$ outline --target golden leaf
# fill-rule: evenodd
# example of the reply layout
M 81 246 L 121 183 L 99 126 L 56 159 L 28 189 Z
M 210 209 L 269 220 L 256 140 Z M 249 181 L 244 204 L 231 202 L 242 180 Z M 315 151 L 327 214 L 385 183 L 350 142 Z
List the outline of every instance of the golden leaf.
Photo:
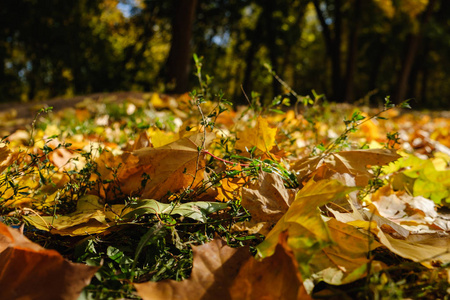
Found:
M 38 229 L 51 232 L 52 234 L 56 234 L 73 236 L 100 233 L 111 227 L 107 224 L 105 212 L 103 210 L 103 205 L 99 203 L 99 197 L 92 195 L 87 195 L 79 199 L 77 205 L 77 210 L 73 213 L 62 216 L 24 216 L 25 220 Z
M 275 144 L 275 139 L 277 131 L 277 128 L 270 128 L 267 120 L 259 116 L 257 120 L 256 128 L 249 128 L 237 134 L 238 140 L 235 145 L 236 149 L 243 151 L 248 151 L 245 149 L 250 149 L 255 146 L 259 150 L 263 152 L 269 152 Z

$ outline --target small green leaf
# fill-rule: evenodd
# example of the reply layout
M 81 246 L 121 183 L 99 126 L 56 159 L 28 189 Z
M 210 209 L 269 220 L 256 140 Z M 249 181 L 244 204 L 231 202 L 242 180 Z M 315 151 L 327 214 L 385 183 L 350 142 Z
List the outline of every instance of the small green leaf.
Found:
M 134 219 L 141 216 L 148 214 L 163 214 L 176 215 L 176 214 L 196 220 L 202 222 L 206 222 L 207 220 L 206 216 L 210 214 L 226 208 L 229 206 L 225 203 L 217 202 L 209 202 L 203 201 L 195 202 L 191 202 L 175 205 L 168 203 L 161 203 L 155 200 L 150 200 L 141 200 L 136 203 L 131 205 L 132 211 L 123 216 L 123 219 Z

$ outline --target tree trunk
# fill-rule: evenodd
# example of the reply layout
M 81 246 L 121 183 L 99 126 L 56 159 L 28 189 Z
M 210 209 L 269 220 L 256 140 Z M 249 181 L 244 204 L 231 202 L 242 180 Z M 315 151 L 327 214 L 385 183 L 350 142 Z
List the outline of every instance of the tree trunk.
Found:
M 277 57 L 278 52 L 278 48 L 276 42 L 276 38 L 277 34 L 274 22 L 273 13 L 276 9 L 274 0 L 266 0 L 263 10 L 262 15 L 265 21 L 265 27 L 266 36 L 265 43 L 268 49 L 269 53 L 269 57 L 272 69 L 277 73 L 280 74 Z M 280 83 L 272 76 L 272 91 L 274 96 L 279 95 L 281 92 Z
M 166 83 L 174 86 L 171 92 L 178 93 L 183 93 L 188 91 L 188 82 L 190 69 L 191 53 L 191 42 L 193 22 L 195 17 L 195 13 L 197 5 L 197 0 L 183 0 L 179 1 L 173 1 L 176 3 L 175 12 L 172 21 L 172 38 L 171 47 L 167 62 L 167 72 Z
M 342 95 L 341 80 L 341 69 L 340 65 L 341 57 L 341 15 L 341 0 L 335 0 L 334 15 L 334 36 L 331 35 L 331 31 L 327 24 L 318 0 L 313 1 L 315 8 L 316 12 L 321 25 L 327 53 L 331 60 L 332 70 L 332 80 L 331 78 L 332 86 L 332 99 L 336 101 L 342 101 L 343 99 Z
M 405 57 L 402 64 L 402 67 L 399 74 L 397 83 L 393 99 L 395 103 L 399 103 L 405 100 L 405 98 L 408 86 L 409 76 L 410 76 L 412 67 L 416 58 L 417 53 L 422 36 L 422 32 L 423 28 L 428 22 L 431 16 L 436 0 L 430 0 L 424 13 L 421 22 L 419 32 L 411 34 L 408 39 L 406 48 L 407 50 Z
M 253 62 L 257 49 L 257 45 L 256 41 L 252 41 L 251 45 L 247 51 L 245 59 L 245 65 L 246 65 L 244 73 L 243 88 L 244 91 L 248 96 L 251 92 L 253 87 L 252 86 L 252 81 L 251 76 L 253 69 Z M 237 104 L 245 104 L 248 102 L 244 101 L 241 101 Z
M 429 69 L 426 65 L 422 71 L 421 86 L 420 95 L 420 99 L 422 103 L 425 103 L 427 100 L 427 96 L 429 77 Z
M 428 84 L 428 80 L 430 64 L 430 60 L 428 59 L 430 50 L 431 49 L 430 45 L 431 43 L 430 39 L 427 39 L 424 44 L 423 54 L 422 55 L 423 59 L 420 60 L 419 69 L 417 73 L 421 73 L 420 82 L 420 89 L 417 89 L 417 94 L 420 98 L 419 99 L 420 103 L 425 103 L 427 99 L 426 94 L 427 94 Z M 417 78 L 417 74 L 414 79 L 415 79 L 415 81 L 411 83 L 411 88 L 412 87 L 416 86 Z
M 352 102 L 355 100 L 354 91 L 354 78 L 356 71 L 356 67 L 358 51 L 358 33 L 360 28 L 361 22 L 361 12 L 362 0 L 355 0 L 354 10 L 353 13 L 354 15 L 348 42 L 348 49 L 346 65 L 345 84 L 343 93 L 345 101 Z
M 335 0 L 335 4 L 334 11 L 335 16 L 334 23 L 335 21 L 334 32 L 334 44 L 332 50 L 332 57 L 333 79 L 332 77 L 333 86 L 334 100 L 340 102 L 344 100 L 343 94 L 343 90 L 341 74 L 341 27 L 342 22 L 341 9 L 341 0 Z
M 250 45 L 247 51 L 245 58 L 245 67 L 243 83 L 242 87 L 244 91 L 249 96 L 253 88 L 252 83 L 252 79 L 251 77 L 253 69 L 253 61 L 260 45 L 262 41 L 261 35 L 264 29 L 263 22 L 263 18 L 262 13 L 258 18 L 258 20 L 255 29 L 251 31 L 251 35 L 252 36 L 248 37 L 250 41 Z M 236 104 L 248 104 L 244 98 L 240 97 L 236 99 Z
M 378 79 L 381 67 L 382 63 L 383 65 L 383 60 L 385 56 L 386 48 L 385 42 L 381 42 L 374 45 L 374 48 L 379 50 L 376 53 L 371 65 L 371 69 L 369 75 L 369 80 L 368 91 L 372 91 L 378 89 Z

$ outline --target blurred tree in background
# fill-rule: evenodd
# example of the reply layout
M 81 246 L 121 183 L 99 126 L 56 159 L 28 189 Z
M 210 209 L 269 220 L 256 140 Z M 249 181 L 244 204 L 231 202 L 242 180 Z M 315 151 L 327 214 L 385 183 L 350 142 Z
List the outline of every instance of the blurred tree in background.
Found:
M 245 103 L 244 90 L 249 96 L 252 90 L 260 93 L 267 102 L 272 96 L 287 93 L 263 65 L 267 62 L 276 73 L 300 94 L 310 94 L 312 89 L 325 94 L 331 100 L 353 102 L 361 99 L 375 103 L 390 94 L 397 102 L 411 97 L 417 100 L 415 107 L 448 108 L 450 93 L 450 0 L 212 0 L 208 1 L 188 0 L 66 0 L 3 0 L 0 9 L 0 101 L 41 99 L 59 96 L 123 90 L 152 91 L 183 93 L 195 86 L 192 56 L 193 52 L 204 57 L 203 72 L 215 78 L 215 84 L 237 103 Z

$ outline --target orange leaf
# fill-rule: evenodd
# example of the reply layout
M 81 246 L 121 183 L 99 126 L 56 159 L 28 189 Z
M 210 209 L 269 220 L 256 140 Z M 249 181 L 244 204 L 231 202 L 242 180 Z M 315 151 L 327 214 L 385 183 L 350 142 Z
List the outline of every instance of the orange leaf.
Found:
M 225 178 L 220 181 L 221 185 L 216 188 L 218 193 L 217 198 L 220 201 L 224 202 L 236 199 L 240 199 L 242 195 L 242 189 L 244 185 L 248 180 L 248 178 L 239 176 L 235 176 L 230 178 Z M 227 171 L 231 171 L 236 170 L 240 171 L 242 167 L 238 166 L 227 166 Z
M 215 136 L 215 134 L 211 133 L 206 134 L 206 140 L 204 141 L 204 133 L 199 133 L 185 137 L 167 145 L 157 148 L 144 148 L 137 150 L 131 153 L 139 158 L 139 164 L 143 166 L 147 166 L 151 168 L 150 174 L 150 180 L 145 187 L 141 198 L 149 198 L 158 199 L 164 196 L 169 192 L 175 192 L 192 184 L 194 186 L 200 182 L 203 178 L 203 169 L 205 162 L 204 158 L 200 154 L 198 148 L 204 144 L 205 148 L 210 144 Z
M 77 299 L 83 288 L 88 285 L 92 277 L 98 268 L 81 264 L 77 264 L 67 261 L 57 252 L 53 250 L 47 250 L 36 244 L 30 241 L 17 230 L 10 228 L 2 223 L 0 224 L 0 299 Z

